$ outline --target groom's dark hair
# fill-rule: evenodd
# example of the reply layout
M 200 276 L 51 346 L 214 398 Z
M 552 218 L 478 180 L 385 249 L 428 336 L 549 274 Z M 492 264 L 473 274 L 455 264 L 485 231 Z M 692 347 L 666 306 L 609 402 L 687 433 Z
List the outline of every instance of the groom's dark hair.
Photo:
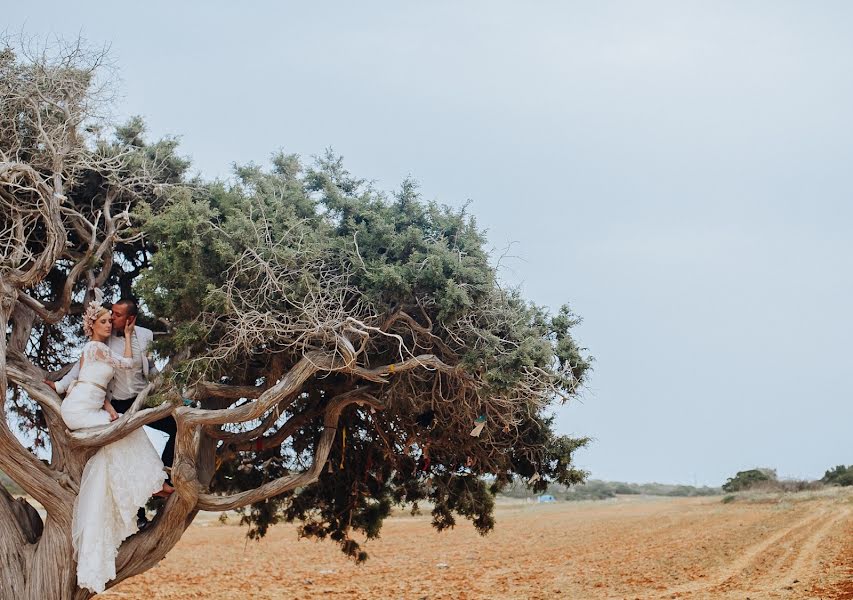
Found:
M 128 307 L 128 316 L 136 316 L 138 313 L 138 303 L 137 299 L 131 296 L 126 296 L 128 297 L 123 297 L 114 303 L 114 305 L 122 304 Z

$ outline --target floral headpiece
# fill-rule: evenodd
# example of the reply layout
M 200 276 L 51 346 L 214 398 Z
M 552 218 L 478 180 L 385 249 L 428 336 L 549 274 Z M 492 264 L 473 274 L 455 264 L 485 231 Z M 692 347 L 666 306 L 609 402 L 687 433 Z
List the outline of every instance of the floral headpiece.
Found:
M 104 293 L 99 289 L 95 288 L 93 291 L 94 295 L 94 299 L 90 301 L 83 316 L 83 327 L 85 335 L 89 337 L 93 336 L 93 326 L 98 316 L 104 308 L 103 303 Z

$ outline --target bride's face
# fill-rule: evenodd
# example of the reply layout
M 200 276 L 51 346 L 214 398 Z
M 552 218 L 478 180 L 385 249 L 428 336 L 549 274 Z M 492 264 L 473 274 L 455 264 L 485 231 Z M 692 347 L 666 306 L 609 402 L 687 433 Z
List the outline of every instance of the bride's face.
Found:
M 110 337 L 112 329 L 111 320 L 111 316 L 109 311 L 103 311 L 94 322 L 93 327 L 93 339 L 102 340 Z

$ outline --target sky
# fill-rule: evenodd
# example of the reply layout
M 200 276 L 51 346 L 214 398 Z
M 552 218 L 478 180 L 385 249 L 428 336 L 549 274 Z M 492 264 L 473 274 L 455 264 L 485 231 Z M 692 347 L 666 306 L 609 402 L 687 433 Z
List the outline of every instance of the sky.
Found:
M 118 78 L 114 116 L 143 115 L 151 136 L 177 135 L 195 170 L 207 178 L 229 178 L 234 163 L 265 163 L 275 150 L 301 154 L 307 162 L 332 146 L 352 172 L 391 192 L 409 175 L 418 181 L 424 198 L 459 207 L 467 201 L 493 246 L 503 282 L 520 286 L 528 299 L 556 310 L 566 301 L 583 320 L 575 335 L 596 359 L 583 397 L 556 410 L 558 431 L 595 439 L 575 457 L 594 479 L 719 485 L 740 470 L 771 466 L 783 477 L 820 478 L 828 467 L 853 463 L 851 384 L 853 324 L 853 175 L 853 3 L 772 1 L 520 2 L 216 2 L 76 3 L 34 1 L 5 7 L 5 31 L 35 36 L 83 37 L 94 46 L 108 45 Z

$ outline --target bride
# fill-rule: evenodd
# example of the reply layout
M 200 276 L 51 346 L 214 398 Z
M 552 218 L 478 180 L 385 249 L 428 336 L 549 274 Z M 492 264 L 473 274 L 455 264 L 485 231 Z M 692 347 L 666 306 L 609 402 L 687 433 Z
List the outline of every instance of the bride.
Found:
M 137 531 L 137 511 L 153 495 L 167 495 L 175 490 L 166 483 L 162 460 L 141 427 L 122 438 L 99 449 L 85 466 L 73 512 L 72 541 L 77 560 L 77 584 L 97 593 L 103 592 L 107 581 L 115 578 L 115 559 L 122 541 Z M 96 299 L 90 302 L 83 319 L 84 331 L 90 340 L 83 348 L 79 376 L 62 403 L 61 412 L 64 421 L 71 430 L 108 424 L 119 417 L 107 396 L 107 388 L 115 369 L 133 368 L 131 343 L 136 319 L 129 318 L 126 326 L 124 355 L 120 356 L 107 346 L 112 330 L 110 310 L 102 306 L 103 294 L 95 289 Z

